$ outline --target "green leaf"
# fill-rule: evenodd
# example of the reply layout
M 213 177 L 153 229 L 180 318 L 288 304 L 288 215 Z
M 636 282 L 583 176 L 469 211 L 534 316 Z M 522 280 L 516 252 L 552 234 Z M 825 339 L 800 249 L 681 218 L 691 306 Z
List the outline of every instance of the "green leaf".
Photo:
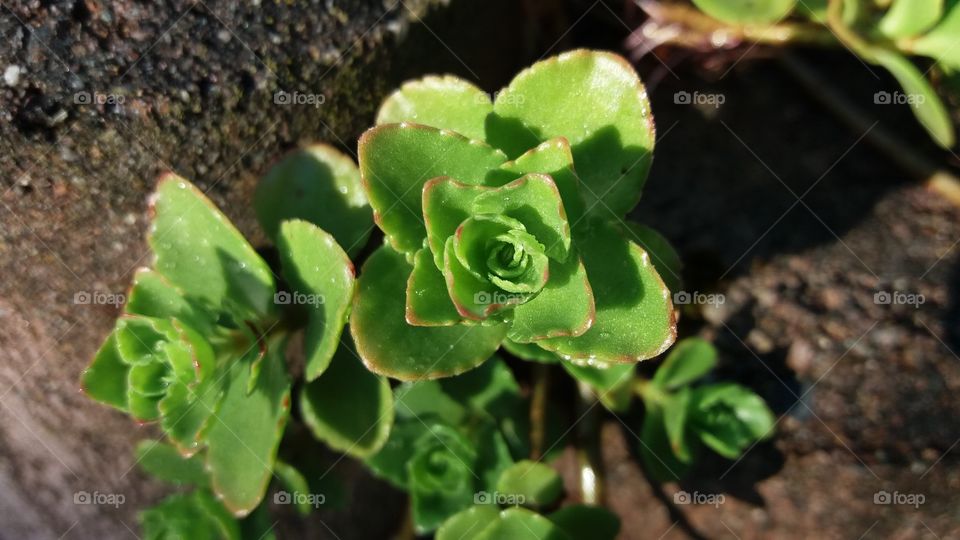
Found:
M 573 252 L 563 264 L 550 260 L 548 281 L 537 295 L 528 301 L 515 307 L 512 314 L 513 320 L 507 335 L 513 341 L 523 343 L 564 336 L 578 336 L 584 334 L 593 324 L 595 317 L 595 304 L 593 292 L 584 265 L 577 252 Z
M 563 530 L 573 540 L 615 540 L 620 529 L 620 520 L 617 515 L 602 507 L 576 504 L 561 508 L 546 517 Z
M 338 347 L 341 333 L 346 322 L 354 291 L 354 268 L 349 258 L 330 234 L 305 221 L 285 221 L 281 226 L 278 239 L 278 248 L 282 263 L 284 275 L 295 293 L 277 293 L 276 298 L 281 303 L 301 304 L 306 301 L 309 318 L 304 339 L 306 358 L 305 375 L 307 382 L 312 381 L 325 371 Z
M 634 380 L 635 364 L 608 364 L 600 366 L 582 365 L 567 361 L 562 361 L 563 368 L 576 379 L 586 384 L 592 388 L 603 405 L 610 410 L 616 412 L 625 412 L 629 406 L 632 396 L 632 384 Z
M 569 142 L 586 207 L 586 214 L 608 218 L 623 216 L 637 203 L 651 163 L 655 137 L 652 114 L 646 92 L 632 66 L 620 56 L 603 52 L 576 49 L 537 63 L 518 74 L 506 89 L 498 93 L 494 106 L 495 115 L 488 124 L 488 141 L 514 158 L 537 143 L 564 136 Z
M 166 174 L 160 181 L 150 203 L 154 216 L 147 241 L 156 256 L 154 268 L 205 310 L 215 313 L 226 312 L 241 320 L 258 319 L 273 313 L 274 280 L 270 269 L 224 215 L 195 187 L 187 181 L 172 174 Z
M 205 471 L 202 457 L 198 455 L 184 458 L 175 447 L 157 440 L 143 440 L 138 443 L 135 451 L 137 464 L 145 471 L 151 475 L 161 480 L 179 485 L 194 485 L 206 488 L 209 482 Z
M 453 428 L 439 424 L 435 424 L 414 443 L 414 452 L 407 462 L 408 483 L 411 496 L 411 506 L 415 529 L 419 535 L 434 530 L 450 516 L 468 507 L 473 503 L 476 474 L 473 470 L 477 453 L 468 440 Z
M 140 513 L 139 517 L 145 538 L 151 540 L 179 540 L 184 538 L 238 540 L 241 536 L 239 525 L 207 491 L 199 490 L 188 494 L 176 494 L 168 497 L 159 504 Z
M 646 469 L 655 480 L 659 482 L 678 481 L 685 475 L 689 467 L 677 459 L 673 452 L 664 422 L 664 412 L 661 406 L 645 399 L 645 413 L 640 435 L 639 445 L 640 455 Z
M 666 359 L 656 372 L 652 380 L 653 383 L 662 388 L 671 390 L 690 383 L 704 376 L 715 367 L 717 360 L 717 351 L 711 343 L 701 338 L 686 338 L 675 345 Z
M 479 141 L 468 139 L 453 132 L 411 124 L 388 124 L 373 128 L 364 133 L 359 142 L 359 156 L 361 175 L 377 223 L 385 233 L 395 249 L 410 255 L 421 248 L 425 232 L 421 204 L 421 191 L 426 181 L 441 176 L 450 176 L 463 183 L 482 185 L 489 171 L 506 161 L 506 157 L 499 151 Z
M 687 429 L 688 415 L 692 394 L 689 387 L 684 387 L 674 393 L 667 394 L 662 404 L 663 410 L 663 422 L 672 452 L 682 463 L 690 463 L 692 456 L 692 451 Z
M 930 57 L 938 62 L 955 69 L 960 69 L 960 46 L 957 46 L 957 37 L 960 33 L 960 2 L 954 1 L 948 3 L 945 15 L 930 31 L 906 44 L 911 53 Z
M 626 225 L 627 237 L 639 245 L 648 253 L 655 268 L 671 292 L 676 292 L 682 289 L 682 277 L 681 270 L 683 265 L 679 255 L 666 238 L 658 232 L 648 226 L 628 221 Z
M 747 388 L 733 383 L 722 383 L 700 387 L 694 390 L 692 397 L 691 425 L 705 444 L 723 456 L 734 460 L 750 445 L 755 441 L 768 438 L 772 435 L 776 419 L 762 398 Z
M 274 466 L 274 474 L 278 479 L 281 486 L 287 495 L 294 494 L 312 494 L 308 483 L 305 477 L 294 467 L 278 458 Z M 308 515 L 314 507 L 306 496 L 298 496 L 294 502 L 296 504 L 297 510 L 301 515 Z
M 81 377 L 81 388 L 86 395 L 95 400 L 112 406 L 122 411 L 127 411 L 127 382 L 129 366 L 123 362 L 116 347 L 116 331 L 109 335 L 96 354 L 91 364 L 83 373 Z
M 433 255 L 433 261 L 438 269 L 442 269 L 444 265 L 444 250 L 447 240 L 454 235 L 461 224 L 474 214 L 473 207 L 475 199 L 487 190 L 482 186 L 462 183 L 450 177 L 437 177 L 427 182 L 424 186 L 422 192 L 422 200 L 428 245 Z
M 206 431 L 207 451 L 207 466 L 210 472 L 213 488 L 228 509 L 238 516 L 245 516 L 256 507 L 262 499 L 271 476 L 279 444 L 290 411 L 290 381 L 287 375 L 284 356 L 285 344 L 280 340 L 269 343 L 261 373 L 251 394 L 247 392 L 248 379 L 252 376 L 248 360 L 235 361 L 228 367 L 226 392 Z
M 350 329 L 359 354 L 370 371 L 402 380 L 430 379 L 455 375 L 473 368 L 485 361 L 495 352 L 507 331 L 503 325 L 479 326 L 421 327 L 408 325 L 405 319 L 405 285 L 412 268 L 401 254 L 384 245 L 371 255 L 364 264 L 358 283 L 358 288 L 350 321 Z
M 694 5 L 712 17 L 727 23 L 746 25 L 754 24 L 759 25 L 775 23 L 787 16 L 797 4 L 797 0 L 693 0 Z
M 414 445 L 421 436 L 429 430 L 429 424 L 435 420 L 430 416 L 404 421 L 399 420 L 401 408 L 399 398 L 396 405 L 398 419 L 390 431 L 388 439 L 380 451 L 371 457 L 366 459 L 365 463 L 375 475 L 387 481 L 399 489 L 408 490 L 409 482 L 406 466 L 414 451 Z
M 883 48 L 877 47 L 872 50 L 874 58 L 877 62 L 891 72 L 901 85 L 909 99 L 909 103 L 915 116 L 935 141 L 944 148 L 951 148 L 955 142 L 955 133 L 952 121 L 943 103 L 934 89 L 919 70 L 908 58 L 897 52 Z
M 457 311 L 449 296 L 445 279 L 439 268 L 435 265 L 432 254 L 428 248 L 421 248 L 414 257 L 414 266 L 407 283 L 405 320 L 409 324 L 417 326 L 449 326 L 464 321 Z
M 577 337 L 552 338 L 536 342 L 542 347 L 570 360 L 591 360 L 615 363 L 634 362 L 658 356 L 673 343 L 676 334 L 674 310 L 668 290 L 654 268 L 647 253 L 636 244 L 625 239 L 617 228 L 604 222 L 595 222 L 576 241 L 581 250 L 595 301 L 596 313 L 594 323 L 587 332 Z
M 468 435 L 474 443 L 477 453 L 477 458 L 475 464 L 475 473 L 478 479 L 475 485 L 481 490 L 493 490 L 502 473 L 509 467 L 515 463 L 511 451 L 511 446 L 493 421 L 482 421 L 470 427 Z M 474 500 L 478 497 L 475 493 Z
M 568 140 L 563 137 L 557 137 L 546 141 L 520 155 L 517 159 L 505 163 L 490 173 L 487 180 L 497 185 L 504 185 L 528 173 L 542 173 L 552 178 L 561 196 L 567 219 L 572 226 L 579 224 L 584 212 L 584 202 L 580 190 L 580 180 L 574 170 L 573 157 Z
M 471 540 L 475 538 L 489 525 L 499 519 L 500 509 L 494 505 L 477 505 L 462 511 L 452 516 L 445 521 L 436 532 L 435 540 Z
M 483 140 L 485 132 L 485 119 L 493 110 L 489 95 L 464 79 L 448 76 L 428 76 L 421 79 L 407 82 L 384 101 L 379 110 L 376 121 L 377 125 L 393 123 L 408 122 L 454 131 L 472 139 Z
M 423 417 L 429 416 L 434 417 L 449 425 L 459 425 L 466 421 L 469 412 L 462 403 L 453 398 L 453 396 L 444 391 L 439 381 L 429 380 L 414 382 L 405 382 L 398 385 L 394 391 L 395 404 L 398 418 L 420 422 Z M 448 379 L 454 379 L 464 375 L 459 375 Z
M 498 494 L 515 497 L 519 504 L 534 507 L 540 507 L 549 505 L 556 501 L 563 491 L 563 483 L 558 473 L 553 469 L 545 464 L 528 460 L 524 460 L 516 463 L 505 470 L 501 475 L 497 483 Z
M 183 292 L 173 285 L 159 273 L 151 269 L 141 268 L 135 273 L 129 295 L 124 308 L 124 313 L 141 315 L 157 318 L 175 318 L 185 323 L 202 335 L 211 335 L 216 317 L 189 302 L 184 296 Z
M 556 363 L 561 360 L 556 354 L 546 350 L 534 343 L 518 343 L 507 339 L 502 342 L 502 346 L 506 351 L 520 359 L 542 363 Z
M 473 539 L 476 540 L 498 540 L 502 539 L 519 540 L 570 540 L 569 536 L 559 527 L 546 518 L 532 511 L 522 508 L 516 507 L 501 511 L 500 516 Z
M 887 12 L 877 24 L 879 31 L 886 36 L 893 39 L 912 37 L 922 33 L 934 26 L 940 19 L 943 13 L 944 5 L 944 0 L 893 0 Z
M 366 243 L 373 226 L 373 216 L 362 187 L 359 170 L 351 158 L 330 146 L 322 144 L 316 144 L 291 152 L 271 168 L 258 185 L 254 200 L 254 205 L 258 219 L 267 236 L 277 242 L 282 221 L 296 219 L 304 220 L 330 233 L 345 250 L 352 255 L 357 255 Z
M 304 422 L 310 427 L 314 436 L 328 444 L 331 448 L 361 459 L 376 453 L 387 440 L 393 420 L 393 397 L 388 380 L 370 373 L 364 366 L 354 351 L 351 343 L 344 342 L 337 351 L 329 368 L 320 378 L 306 385 L 300 395 L 300 404 Z

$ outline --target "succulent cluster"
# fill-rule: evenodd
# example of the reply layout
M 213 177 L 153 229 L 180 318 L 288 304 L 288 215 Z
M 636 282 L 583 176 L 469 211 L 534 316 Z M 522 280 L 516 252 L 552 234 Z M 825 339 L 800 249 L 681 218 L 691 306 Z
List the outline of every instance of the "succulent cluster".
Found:
M 371 371 L 401 379 L 448 376 L 471 369 L 488 358 L 505 341 L 533 345 L 577 362 L 630 363 L 660 355 L 675 339 L 674 312 L 668 289 L 643 245 L 657 234 L 623 219 L 638 200 L 649 168 L 654 142 L 653 123 L 645 91 L 632 68 L 622 58 L 607 53 L 578 50 L 542 61 L 523 71 L 494 98 L 467 82 L 453 77 L 430 77 L 407 83 L 384 102 L 376 126 L 362 135 L 358 146 L 361 177 L 377 223 L 389 242 L 370 257 L 363 269 L 350 326 L 360 354 Z
M 669 433 L 668 454 L 693 435 L 725 456 L 764 436 L 765 406 L 754 394 L 735 386 L 688 388 L 687 384 L 713 366 L 711 362 L 672 355 L 663 369 L 688 373 L 640 380 L 634 362 L 662 354 L 675 340 L 675 315 L 669 287 L 678 288 L 680 259 L 661 235 L 623 217 L 637 201 L 649 167 L 654 135 L 647 97 L 635 73 L 621 58 L 607 53 L 575 51 L 533 65 L 492 99 L 471 84 L 451 77 L 430 77 L 406 84 L 382 104 L 377 125 L 360 139 L 359 165 L 330 146 L 315 145 L 292 152 L 269 170 L 256 192 L 255 213 L 275 248 L 257 252 L 195 185 L 170 173 L 161 179 L 151 203 L 151 266 L 137 271 L 123 313 L 81 380 L 87 394 L 144 422 L 157 422 L 167 441 L 144 441 L 137 450 L 140 466 L 160 479 L 193 489 L 176 493 L 140 516 L 147 538 L 271 538 L 265 494 L 274 485 L 273 505 L 290 504 L 306 514 L 338 491 L 316 442 L 363 461 L 374 474 L 410 494 L 413 527 L 418 533 L 437 532 L 437 538 L 614 538 L 620 526 L 616 516 L 596 506 L 558 505 L 563 483 L 532 446 L 531 404 L 498 349 L 524 360 L 559 365 L 611 411 L 624 411 L 637 391 L 648 408 L 643 439 Z M 374 222 L 383 230 L 386 242 L 363 256 Z M 548 450 L 562 448 L 563 436 L 556 433 Z M 365 259 L 358 279 L 351 257 Z

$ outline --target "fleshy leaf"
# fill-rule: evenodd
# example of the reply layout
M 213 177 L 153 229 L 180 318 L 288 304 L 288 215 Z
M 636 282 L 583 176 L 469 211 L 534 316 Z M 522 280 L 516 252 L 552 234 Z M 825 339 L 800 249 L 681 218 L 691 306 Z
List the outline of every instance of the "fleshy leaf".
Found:
M 908 43 L 909 48 L 912 53 L 927 56 L 955 70 L 960 69 L 960 49 L 957 45 L 957 37 L 960 33 L 960 2 L 950 2 L 947 11 L 943 17 L 932 29 Z
M 417 419 L 401 422 L 399 417 L 403 408 L 398 399 L 397 406 L 397 412 L 398 420 L 390 430 L 389 437 L 381 450 L 364 462 L 375 475 L 387 481 L 399 489 L 408 490 L 409 482 L 406 465 L 413 453 L 415 444 L 423 434 L 427 432 L 432 417 L 422 417 L 423 422 Z
M 776 422 L 775 417 L 761 397 L 745 387 L 732 383 L 721 383 L 696 388 L 691 396 L 692 408 L 690 422 L 702 441 L 718 453 L 730 459 L 735 459 L 754 441 L 771 437 Z
M 462 322 L 462 318 L 457 311 L 449 296 L 445 279 L 439 268 L 435 264 L 429 248 L 423 248 L 414 255 L 414 266 L 407 283 L 405 320 L 409 324 L 417 326 L 448 326 Z
M 559 527 L 546 518 L 532 511 L 522 508 L 516 507 L 501 511 L 498 519 L 494 521 L 475 537 L 474 540 L 498 540 L 508 538 L 512 540 L 570 540 L 569 536 Z
M 586 332 L 593 323 L 595 315 L 595 306 L 593 292 L 583 262 L 575 251 L 562 263 L 551 261 L 549 268 L 549 278 L 543 289 L 534 297 L 528 301 L 515 307 L 512 316 L 512 323 L 507 335 L 511 340 L 521 343 L 533 342 L 551 337 L 566 336 L 579 336 Z
M 426 181 L 441 176 L 450 176 L 463 183 L 482 185 L 489 171 L 506 161 L 506 157 L 499 151 L 479 141 L 468 139 L 454 132 L 406 123 L 377 126 L 365 132 L 359 142 L 359 156 L 361 175 L 377 223 L 387 236 L 394 248 L 411 255 L 421 247 L 425 232 L 421 204 L 421 191 Z
M 393 398 L 389 383 L 386 378 L 375 375 L 366 370 L 354 351 L 352 344 L 345 341 L 337 351 L 329 368 L 320 378 L 306 385 L 300 395 L 300 403 L 304 422 L 309 426 L 315 437 L 323 441 L 334 449 L 361 459 L 377 453 L 387 440 L 393 420 Z
M 567 361 L 563 361 L 562 366 L 573 377 L 591 387 L 603 405 L 612 411 L 619 412 L 625 411 L 629 406 L 632 395 L 632 385 L 635 366 L 631 364 L 613 364 L 601 366 L 580 365 Z
M 490 172 L 489 179 L 495 185 L 506 184 L 520 176 L 530 173 L 540 173 L 550 176 L 556 185 L 562 199 L 566 215 L 571 227 L 579 223 L 584 213 L 584 200 L 579 188 L 580 181 L 574 170 L 573 157 L 568 140 L 563 137 L 556 137 L 542 143 L 524 153 L 514 160 L 504 163 L 497 169 Z
M 489 94 L 459 77 L 449 76 L 430 76 L 404 83 L 401 88 L 392 94 L 383 102 L 377 115 L 376 124 L 408 122 L 454 131 L 472 139 L 483 140 L 485 133 L 485 119 L 493 110 Z
M 526 231 L 535 237 L 544 247 L 545 254 L 557 261 L 565 261 L 569 252 L 571 240 L 569 226 L 560 194 L 552 178 L 546 175 L 531 173 L 498 188 L 487 190 L 477 195 L 473 202 L 473 213 L 478 214 L 495 214 L 508 216 L 524 224 Z
M 546 350 L 533 343 L 520 343 L 512 341 L 509 338 L 503 341 L 502 346 L 506 351 L 515 356 L 524 360 L 542 363 L 557 363 L 561 359 L 554 353 Z
M 407 468 L 411 498 L 411 508 L 416 531 L 421 534 L 434 530 L 448 517 L 468 507 L 473 503 L 475 474 L 473 470 L 477 453 L 468 440 L 453 428 L 440 424 L 435 424 L 415 442 L 413 457 L 408 457 Z
M 402 255 L 387 246 L 382 246 L 367 259 L 361 273 L 350 321 L 350 328 L 360 356 L 369 370 L 379 374 L 403 380 L 429 379 L 455 375 L 473 368 L 488 359 L 498 347 L 506 332 L 505 325 L 476 326 L 420 327 L 407 324 L 405 317 L 405 296 L 406 282 L 412 268 Z
M 712 17 L 727 23 L 747 25 L 754 24 L 760 25 L 774 23 L 787 16 L 797 4 L 797 0 L 693 0 L 694 5 Z
M 408 382 L 399 384 L 394 391 L 397 418 L 401 419 L 418 421 L 424 417 L 434 417 L 450 425 L 460 425 L 466 420 L 469 413 L 464 406 L 443 390 L 439 381 L 427 380 L 412 383 Z M 473 372 L 472 370 L 465 374 L 447 379 L 452 380 Z
M 487 190 L 482 186 L 461 183 L 452 178 L 446 177 L 439 177 L 430 180 L 424 185 L 422 193 L 422 202 L 428 243 L 435 265 L 439 269 L 443 268 L 444 249 L 447 239 L 453 235 L 462 222 L 469 218 L 473 213 L 473 204 L 476 197 Z
M 891 72 L 903 88 L 905 94 L 910 98 L 909 103 L 916 117 L 935 141 L 944 148 L 951 148 L 955 142 L 955 133 L 953 123 L 945 106 L 936 91 L 924 77 L 923 73 L 906 57 L 895 51 L 878 47 L 871 50 L 875 61 Z
M 239 540 L 241 536 L 240 526 L 210 493 L 204 490 L 200 490 L 187 494 L 175 494 L 168 497 L 159 504 L 140 513 L 139 517 L 145 538 L 169 540 L 188 538 L 202 538 L 232 540 Z
M 185 323 L 202 335 L 209 335 L 216 318 L 213 314 L 204 311 L 191 303 L 183 296 L 183 292 L 166 280 L 160 273 L 148 268 L 141 268 L 135 273 L 129 295 L 124 308 L 124 313 L 141 315 L 157 318 L 175 318 Z
M 575 240 L 580 248 L 595 300 L 596 312 L 594 323 L 587 332 L 577 337 L 552 338 L 536 342 L 542 347 L 571 360 L 593 360 L 616 363 L 633 362 L 654 357 L 666 350 L 673 342 L 676 336 L 675 317 L 669 291 L 657 273 L 645 251 L 636 244 L 627 240 L 615 226 L 602 222 L 594 222 L 584 234 Z
M 691 399 L 691 391 L 689 387 L 684 387 L 673 393 L 667 394 L 662 403 L 664 426 L 671 449 L 675 457 L 683 463 L 690 463 L 692 456 L 691 446 L 688 440 L 687 422 Z
M 207 463 L 214 490 L 222 499 L 225 506 L 237 516 L 245 516 L 261 502 L 270 479 L 277 451 L 290 409 L 290 381 L 287 375 L 284 354 L 285 343 L 278 340 L 269 344 L 260 375 L 252 393 L 247 392 L 248 378 L 252 376 L 248 359 L 234 362 L 228 367 L 226 392 L 206 431 L 207 451 Z
M 102 344 L 90 366 L 83 373 L 81 379 L 81 386 L 84 392 L 91 398 L 114 407 L 123 411 L 127 411 L 127 380 L 129 367 L 121 358 L 116 346 L 115 332 L 112 332 Z
M 929 29 L 939 21 L 943 13 L 944 0 L 893 0 L 888 10 L 877 24 L 877 28 L 886 36 L 893 39 L 906 38 L 920 34 Z
M 664 389 L 671 390 L 690 383 L 704 376 L 715 367 L 717 359 L 717 352 L 711 343 L 701 338 L 694 337 L 685 339 L 677 343 L 653 377 L 652 382 Z
M 472 540 L 484 529 L 499 518 L 500 510 L 495 504 L 486 504 L 471 507 L 452 516 L 444 522 L 436 532 L 435 540 Z
M 298 304 L 305 300 L 309 318 L 304 339 L 306 358 L 305 377 L 308 382 L 314 380 L 326 369 L 338 346 L 343 327 L 346 322 L 354 290 L 354 270 L 352 262 L 330 234 L 306 221 L 285 221 L 280 228 L 278 244 L 284 275 L 295 293 L 277 293 L 276 299 Z
M 254 200 L 254 204 L 258 219 L 267 236 L 277 242 L 282 220 L 301 219 L 311 223 L 331 234 L 348 253 L 355 255 L 363 248 L 374 226 L 372 213 L 361 184 L 359 169 L 350 157 L 328 145 L 316 144 L 291 152 L 271 168 L 258 185 Z
M 208 485 L 208 478 L 204 469 L 203 459 L 200 455 L 184 458 L 176 448 L 160 441 L 144 440 L 139 442 L 136 448 L 137 464 L 148 473 L 159 479 L 179 485 L 193 485 L 204 487 Z
M 647 470 L 653 478 L 660 482 L 677 481 L 685 475 L 689 467 L 677 459 L 673 452 L 664 422 L 664 412 L 661 406 L 645 399 L 645 412 L 640 435 L 639 445 L 640 455 Z
M 277 458 L 274 468 L 274 474 L 278 480 L 283 490 L 289 493 L 308 494 L 312 493 L 308 482 L 301 472 L 291 465 Z M 302 515 L 308 515 L 313 508 L 313 506 L 307 497 L 298 497 L 298 500 L 293 501 L 296 506 L 298 512 Z
M 606 218 L 623 216 L 637 203 L 651 163 L 655 136 L 652 114 L 646 92 L 633 68 L 620 56 L 599 51 L 575 50 L 537 63 L 518 74 L 508 86 L 498 94 L 494 106 L 495 115 L 488 121 L 487 140 L 514 158 L 531 147 L 530 135 L 539 143 L 556 137 L 564 137 L 569 141 L 588 215 L 596 215 Z
M 591 506 L 580 504 L 576 504 L 561 508 L 546 517 L 566 532 L 572 540 L 615 540 L 620 529 L 620 520 L 618 516 L 605 508 L 597 506 Z
M 192 299 L 198 300 L 204 309 L 216 313 L 227 311 L 240 320 L 253 318 L 258 319 L 273 312 L 274 279 L 270 269 L 224 215 L 194 186 L 187 181 L 172 174 L 167 174 L 160 180 L 151 202 L 154 217 L 147 242 L 156 255 L 154 268 Z
M 627 238 L 640 245 L 648 254 L 655 268 L 671 292 L 676 292 L 682 289 L 682 262 L 679 255 L 667 239 L 660 233 L 654 229 L 645 225 L 627 221 L 626 226 Z
M 519 503 L 526 506 L 537 507 L 546 506 L 556 501 L 563 491 L 563 483 L 558 473 L 546 464 L 523 459 L 503 471 L 497 483 L 497 492 L 508 497 L 514 496 Z

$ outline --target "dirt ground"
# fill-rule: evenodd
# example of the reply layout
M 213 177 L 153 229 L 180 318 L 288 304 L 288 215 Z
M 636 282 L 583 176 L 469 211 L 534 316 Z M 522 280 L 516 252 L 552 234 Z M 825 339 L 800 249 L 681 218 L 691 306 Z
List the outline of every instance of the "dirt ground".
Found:
M 682 252 L 688 290 L 724 294 L 723 305 L 684 311 L 680 336 L 699 334 L 714 340 L 721 352 L 720 378 L 736 380 L 762 394 L 780 418 L 775 438 L 750 450 L 739 462 L 708 458 L 686 482 L 653 488 L 636 460 L 639 411 L 604 421 L 602 435 L 608 504 L 623 519 L 622 538 L 947 538 L 960 536 L 960 392 L 960 209 L 905 175 L 861 137 L 830 116 L 773 60 L 745 59 L 726 73 L 699 69 L 693 61 L 675 67 L 650 89 L 659 138 L 644 198 L 631 217 L 660 229 Z M 141 172 L 168 160 L 217 186 L 213 196 L 247 233 L 255 230 L 248 202 L 252 187 L 269 158 L 300 140 L 331 138 L 327 129 L 295 120 L 260 143 L 256 129 L 232 118 L 219 138 L 212 111 L 199 113 L 200 140 L 223 139 L 224 149 L 203 155 L 186 132 L 157 138 L 160 155 L 151 158 L 131 136 L 140 133 L 112 120 L 100 134 L 114 139 L 91 144 L 67 125 L 48 128 L 58 112 L 35 97 L 3 126 L 4 190 L 0 212 L 0 359 L 0 522 L 0 538 L 127 537 L 137 531 L 135 511 L 164 493 L 133 468 L 132 445 L 149 433 L 77 394 L 75 380 L 117 313 L 115 306 L 76 306 L 71 299 L 78 290 L 122 292 L 141 253 L 148 175 L 120 183 L 125 167 Z M 383 537 L 398 527 L 404 498 L 349 464 L 344 473 L 354 481 L 346 510 L 324 512 L 296 535 L 341 539 Z M 954 167 L 960 159 L 936 151 L 904 108 L 873 106 L 873 93 L 894 84 L 844 54 L 811 52 L 803 56 L 887 128 Z M 442 35 L 461 58 L 420 59 L 417 69 L 480 75 L 490 91 L 503 81 L 505 65 L 536 59 L 555 40 L 526 34 L 519 41 L 539 52 L 499 63 L 468 47 L 471 37 L 451 30 L 469 21 L 453 19 Z M 609 17 L 604 4 L 571 2 L 566 23 L 574 26 L 549 53 L 576 46 L 617 48 L 629 29 Z M 338 136 L 350 141 L 370 119 L 372 107 L 341 102 L 339 110 L 315 117 L 334 124 Z M 128 500 L 120 510 L 73 506 L 74 492 L 122 490 Z M 677 104 L 673 96 L 682 91 L 724 96 L 720 107 Z M 718 505 L 674 504 L 676 491 L 724 495 Z M 875 303 L 876 293 L 924 296 L 918 306 Z M 922 496 L 923 504 L 874 504 L 881 493 Z M 92 130 L 95 120 L 77 108 L 77 128 Z M 380 13 L 367 5 L 355 14 L 371 25 Z M 567 457 L 559 461 L 569 488 L 577 488 Z M 90 26 L 89 2 L 80 2 L 78 24 Z M 40 42 L 30 41 L 22 53 L 45 56 Z M 164 124 L 151 114 L 143 129 L 162 131 Z M 237 162 L 225 156 L 253 145 L 250 155 Z M 660 66 L 648 58 L 640 71 L 649 78 Z M 209 15 L 188 20 L 198 28 L 211 23 Z M 20 24 L 5 25 L 4 39 L 12 39 Z M 123 159 L 122 146 L 136 147 L 135 158 Z M 91 154 L 101 146 L 114 154 Z

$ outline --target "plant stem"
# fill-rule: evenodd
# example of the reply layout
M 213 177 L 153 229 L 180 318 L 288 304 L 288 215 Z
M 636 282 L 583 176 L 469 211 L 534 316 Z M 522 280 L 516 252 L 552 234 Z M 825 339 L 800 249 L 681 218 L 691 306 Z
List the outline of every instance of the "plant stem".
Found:
M 549 386 L 549 365 L 542 363 L 534 363 L 534 383 L 532 393 L 530 411 L 530 458 L 535 461 L 541 460 L 544 448 L 545 434 L 545 422 L 546 408 Z
M 414 527 L 412 501 L 408 496 L 408 502 L 406 511 L 404 513 L 404 519 L 400 528 L 394 538 L 396 540 L 414 540 L 416 537 Z
M 578 409 L 577 413 L 580 420 L 577 426 L 577 433 L 578 445 L 577 453 L 580 487 L 582 502 L 589 505 L 602 505 L 604 500 L 604 479 L 602 459 L 600 448 L 600 413 L 593 390 L 587 385 L 578 381 Z
M 839 90 L 807 63 L 791 53 L 785 53 L 779 57 L 784 68 L 800 82 L 809 92 L 816 99 L 856 133 L 865 133 L 864 138 L 868 141 L 909 175 L 925 181 L 927 187 L 939 193 L 956 205 L 960 207 L 960 178 L 945 169 L 922 153 L 913 148 L 907 142 L 880 126 L 871 119 Z

